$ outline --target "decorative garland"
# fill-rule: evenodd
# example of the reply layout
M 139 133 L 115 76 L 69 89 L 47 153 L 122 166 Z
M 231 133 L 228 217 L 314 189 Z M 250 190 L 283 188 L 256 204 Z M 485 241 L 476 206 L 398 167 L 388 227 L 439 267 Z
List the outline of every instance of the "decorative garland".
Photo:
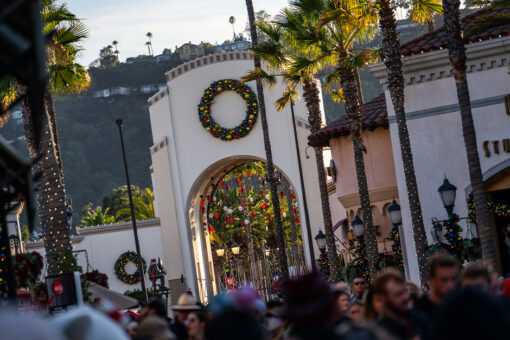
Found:
M 224 79 L 212 83 L 205 91 L 198 108 L 199 118 L 204 128 L 211 133 L 211 135 L 224 141 L 230 141 L 235 139 L 239 139 L 246 136 L 252 129 L 257 120 L 258 110 L 258 106 L 255 94 L 247 85 L 232 79 Z M 214 102 L 215 96 L 225 91 L 234 91 L 240 95 L 247 105 L 246 116 L 241 124 L 231 129 L 222 127 L 214 121 L 211 115 L 211 107 Z
M 394 250 L 394 257 L 395 257 L 394 261 L 400 270 L 404 271 L 404 266 L 402 250 L 401 245 L 399 232 L 398 227 L 393 227 L 390 232 L 389 239 L 393 241 L 392 248 L 393 252 Z
M 488 199 L 487 204 L 488 209 L 498 216 L 503 216 L 507 217 L 510 216 L 510 207 L 505 204 L 498 204 Z M 475 203 L 472 194 L 467 198 L 468 210 L 468 222 L 477 224 Z
M 368 267 L 368 263 L 366 249 L 366 243 L 364 239 L 365 238 L 361 238 L 356 247 L 354 250 L 354 254 L 355 258 L 353 262 L 356 267 L 358 268 L 359 272 L 367 281 L 371 280 L 369 271 Z
M 125 268 L 125 267 L 128 262 L 133 262 L 136 266 L 138 259 L 136 253 L 132 251 L 127 251 L 120 256 L 115 263 L 114 268 L 117 278 L 127 284 L 137 284 L 140 280 L 140 275 L 137 269 L 133 274 L 127 274 Z M 144 274 L 146 271 L 146 262 L 142 257 L 143 268 Z

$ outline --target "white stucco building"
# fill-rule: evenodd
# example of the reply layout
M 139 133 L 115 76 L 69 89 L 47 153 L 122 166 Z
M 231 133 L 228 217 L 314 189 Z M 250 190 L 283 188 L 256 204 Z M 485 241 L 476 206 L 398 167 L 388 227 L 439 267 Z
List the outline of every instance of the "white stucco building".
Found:
M 441 28 L 402 46 L 403 68 L 405 79 L 405 106 L 421 205 L 429 243 L 433 242 L 429 232 L 432 218 L 446 219 L 447 217 L 437 190 L 445 177 L 458 188 L 454 212 L 463 217 L 467 216 L 466 200 L 471 191 L 467 161 L 456 89 L 448 54 L 445 30 Z M 508 204 L 510 197 L 510 115 L 508 103 L 510 88 L 510 37 L 507 29 L 496 29 L 466 39 L 468 81 L 480 160 L 488 198 L 500 204 Z M 386 99 L 400 203 L 402 210 L 405 242 L 408 254 L 415 254 L 408 199 L 400 151 L 397 127 L 390 96 L 386 89 Z M 498 239 L 502 273 L 509 273 L 510 265 L 502 231 L 510 219 L 493 215 L 496 228 L 493 235 Z M 385 85 L 386 71 L 383 62 L 369 66 L 369 70 Z M 409 277 L 418 282 L 419 278 L 416 256 L 408 256 Z M 471 15 L 463 19 L 465 29 L 470 29 L 472 20 L 480 15 L 483 11 Z M 462 226 L 466 232 L 466 225 L 463 221 Z
M 246 51 L 213 54 L 196 59 L 167 72 L 167 87 L 149 99 L 151 125 L 154 144 L 151 148 L 152 164 L 152 176 L 157 213 L 161 221 L 161 238 L 165 262 L 172 265 L 167 267 L 167 280 L 177 280 L 184 276 L 189 287 L 205 302 L 215 291 L 215 278 L 210 243 L 202 225 L 206 217 L 200 211 L 200 194 L 206 194 L 210 187 L 221 174 L 246 161 L 265 160 L 265 155 L 261 123 L 257 122 L 248 135 L 243 138 L 226 142 L 213 136 L 201 125 L 197 109 L 205 90 L 214 82 L 223 79 L 239 79 L 254 67 L 251 53 Z M 284 85 L 280 83 L 274 89 L 265 91 L 267 115 L 274 164 L 284 175 L 294 189 L 300 213 L 303 214 L 303 204 L 290 107 L 278 113 L 272 104 L 283 93 Z M 315 160 L 304 155 L 309 131 L 303 121 L 307 121 L 307 112 L 303 102 L 295 103 L 295 112 L 298 123 L 297 130 L 309 209 L 312 238 L 323 224 L 317 180 Z M 232 128 L 244 119 L 247 104 L 234 91 L 228 91 L 215 98 L 213 117 L 220 125 Z M 310 265 L 308 247 L 309 241 L 306 223 L 302 217 L 302 238 L 306 259 Z M 256 93 L 255 82 L 249 82 L 250 88 Z

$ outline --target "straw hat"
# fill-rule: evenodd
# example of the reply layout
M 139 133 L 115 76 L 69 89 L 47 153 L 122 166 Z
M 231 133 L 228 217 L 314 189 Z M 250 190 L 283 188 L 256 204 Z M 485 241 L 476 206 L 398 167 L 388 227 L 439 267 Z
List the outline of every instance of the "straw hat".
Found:
M 182 294 L 179 298 L 177 302 L 177 305 L 174 305 L 170 308 L 175 311 L 184 311 L 199 310 L 201 309 L 199 305 L 198 306 L 193 296 L 186 294 Z

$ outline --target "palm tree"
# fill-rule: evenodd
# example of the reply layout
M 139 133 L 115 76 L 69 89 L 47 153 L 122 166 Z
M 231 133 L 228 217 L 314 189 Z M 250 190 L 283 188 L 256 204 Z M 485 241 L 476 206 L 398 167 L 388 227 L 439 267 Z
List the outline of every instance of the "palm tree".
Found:
M 353 144 L 355 164 L 363 223 L 365 228 L 365 237 L 369 269 L 372 279 L 376 274 L 376 264 L 378 253 L 378 248 L 375 228 L 373 222 L 363 155 L 367 152 L 361 136 L 362 128 L 360 105 L 360 84 L 358 80 L 358 68 L 364 66 L 374 55 L 374 51 L 364 49 L 356 50 L 353 46 L 355 42 L 360 42 L 374 34 L 374 25 L 375 21 L 374 8 L 368 5 L 362 6 L 358 3 L 347 0 L 328 1 L 316 0 L 296 0 L 291 3 L 301 10 L 318 13 L 321 22 L 314 31 L 303 30 L 300 34 L 303 42 L 318 46 L 325 57 L 332 58 L 336 61 L 336 69 L 332 75 L 339 78 L 341 94 L 343 98 L 350 129 Z M 312 60 L 299 63 L 308 64 L 315 62 Z
M 416 249 L 421 282 L 425 284 L 427 272 L 427 257 L 426 253 L 427 247 L 427 239 L 424 225 L 415 172 L 413 158 L 409 136 L 404 105 L 404 81 L 400 51 L 400 43 L 394 11 L 389 0 L 378 0 L 379 8 L 379 24 L 383 38 L 382 41 L 382 47 L 388 82 L 388 88 L 394 109 L 398 131 L 401 154 L 411 215 L 413 233 Z M 442 6 L 433 0 L 424 0 L 420 1 L 415 1 L 412 10 L 412 15 L 419 20 L 432 23 L 434 13 L 442 13 Z
M 261 79 L 271 86 L 276 84 L 276 75 L 282 75 L 287 84 L 286 89 L 282 97 L 274 104 L 280 112 L 286 105 L 297 97 L 297 86 L 302 85 L 304 98 L 307 108 L 311 134 L 321 129 L 322 122 L 319 92 L 317 81 L 314 79 L 316 70 L 309 69 L 296 71 L 292 69 L 292 63 L 298 58 L 309 55 L 312 51 L 301 42 L 293 38 L 296 30 L 301 28 L 305 19 L 302 15 L 289 11 L 285 12 L 290 16 L 280 19 L 284 21 L 281 26 L 259 22 L 257 26 L 268 37 L 265 41 L 252 48 L 253 53 L 263 59 L 275 74 L 269 74 L 260 69 L 254 69 L 244 77 L 242 81 Z M 331 270 L 331 280 L 337 282 L 341 280 L 341 273 L 339 268 L 331 215 L 322 148 L 315 148 L 315 155 L 321 199 L 324 227 L 327 236 L 328 258 Z
M 141 197 L 137 196 L 133 196 L 133 201 L 135 213 L 135 220 L 145 220 L 150 219 L 155 217 L 155 213 L 153 201 L 153 197 L 152 192 L 150 188 L 146 188 Z M 131 221 L 131 216 L 130 218 L 131 211 L 129 207 L 118 210 L 115 217 L 118 218 L 122 216 L 130 216 L 120 219 L 119 222 Z
M 477 226 L 481 240 L 483 260 L 484 264 L 493 268 L 497 268 L 498 264 L 496 252 L 497 247 L 493 235 L 493 226 L 490 221 L 490 217 L 486 202 L 486 197 L 480 162 L 478 152 L 475 129 L 472 115 L 469 91 L 466 70 L 466 56 L 463 38 L 463 30 L 460 15 L 460 0 L 443 0 L 444 16 L 444 24 L 447 36 L 449 58 L 451 62 L 456 86 L 461 118 L 464 139 L 468 162 L 469 174 L 477 215 Z
M 232 26 L 233 32 L 233 41 L 235 41 L 236 40 L 235 27 L 234 25 L 236 21 L 236 18 L 234 16 L 230 16 L 229 18 L 229 22 Z
M 110 224 L 115 222 L 115 218 L 109 214 L 109 208 L 103 209 L 100 205 L 94 209 L 94 210 L 90 211 L 82 218 L 81 223 L 83 224 L 78 227 L 86 227 L 102 225 Z
M 112 44 L 115 48 L 115 53 L 118 57 L 119 52 L 118 49 L 118 41 L 114 40 L 112 43 Z
M 144 44 L 147 46 L 148 50 L 148 54 L 151 55 L 151 43 L 152 42 L 148 41 Z
M 266 156 L 267 174 L 267 180 L 269 184 L 271 195 L 275 225 L 278 250 L 279 266 L 284 280 L 288 278 L 289 274 L 286 253 L 286 249 L 280 211 L 280 205 L 278 197 L 277 184 L 277 180 L 275 177 L 275 170 L 272 157 L 272 153 L 268 127 L 262 81 L 259 78 L 256 82 L 259 110 L 262 127 L 264 144 Z M 258 40 L 255 22 L 255 17 L 253 8 L 253 4 L 251 0 L 246 0 L 252 44 L 252 46 L 257 46 Z M 256 69 L 261 69 L 261 64 L 260 59 L 258 56 L 254 56 L 254 65 Z
M 154 35 L 150 32 L 147 32 L 146 35 L 148 38 L 149 39 L 148 44 L 146 43 L 147 46 L 150 46 L 149 53 L 149 54 L 153 56 L 152 42 L 151 39 L 153 36 Z
M 430 32 L 434 30 L 434 25 L 433 25 L 436 14 L 443 15 L 441 0 L 413 0 L 411 5 L 410 16 L 412 20 L 423 24 L 424 22 L 427 26 L 429 31 Z M 380 3 L 380 7 L 388 7 L 388 5 Z
M 467 33 L 466 31 L 467 37 L 477 33 L 481 33 L 489 30 L 496 27 L 508 25 L 510 24 L 510 13 L 505 13 L 497 12 L 482 16 L 474 20 L 474 26 Z M 493 0 L 489 2 L 489 7 L 495 9 L 500 8 L 510 8 L 510 0 Z
M 61 263 L 65 262 L 72 250 L 70 239 L 69 223 L 66 216 L 67 212 L 62 162 L 60 152 L 53 99 L 54 94 L 58 95 L 79 92 L 88 87 L 90 80 L 88 73 L 84 67 L 76 62 L 77 53 L 81 50 L 79 44 L 87 35 L 87 30 L 79 19 L 67 9 L 66 4 L 57 4 L 55 0 L 42 0 L 41 5 L 42 28 L 44 34 L 54 32 L 46 47 L 49 83 L 45 96 L 46 111 L 43 120 L 40 140 L 37 144 L 32 126 L 30 106 L 27 98 L 20 102 L 23 115 L 24 127 L 30 155 L 34 163 L 34 173 L 40 177 L 35 186 L 45 248 L 49 275 L 56 275 L 62 271 Z M 13 95 L 5 98 L 5 94 L 22 94 L 26 93 L 26 88 L 18 83 L 13 78 L 3 82 L 4 87 L 1 92 L 3 97 L 1 102 L 5 103 L 13 99 Z

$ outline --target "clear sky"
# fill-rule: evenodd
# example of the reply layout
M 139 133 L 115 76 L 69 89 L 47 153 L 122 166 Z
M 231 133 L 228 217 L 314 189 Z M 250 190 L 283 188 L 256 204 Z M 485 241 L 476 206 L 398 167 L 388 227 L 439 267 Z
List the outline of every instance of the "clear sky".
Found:
M 118 41 L 119 56 L 122 61 L 129 57 L 147 53 L 147 47 L 143 44 L 147 41 L 146 32 L 152 32 L 153 36 L 152 41 L 155 54 L 160 54 L 164 48 L 169 47 L 174 50 L 176 46 L 190 41 L 196 43 L 203 41 L 214 43 L 223 41 L 232 38 L 232 27 L 228 21 L 230 16 L 236 17 L 235 29 L 237 33 L 244 31 L 247 20 L 245 0 L 70 0 L 65 0 L 68 6 L 73 13 L 84 20 L 90 32 L 90 36 L 85 42 L 80 62 L 86 66 L 97 57 L 101 48 L 110 44 L 114 40 Z M 255 11 L 266 10 L 269 14 L 274 15 L 287 4 L 288 0 L 253 0 Z

